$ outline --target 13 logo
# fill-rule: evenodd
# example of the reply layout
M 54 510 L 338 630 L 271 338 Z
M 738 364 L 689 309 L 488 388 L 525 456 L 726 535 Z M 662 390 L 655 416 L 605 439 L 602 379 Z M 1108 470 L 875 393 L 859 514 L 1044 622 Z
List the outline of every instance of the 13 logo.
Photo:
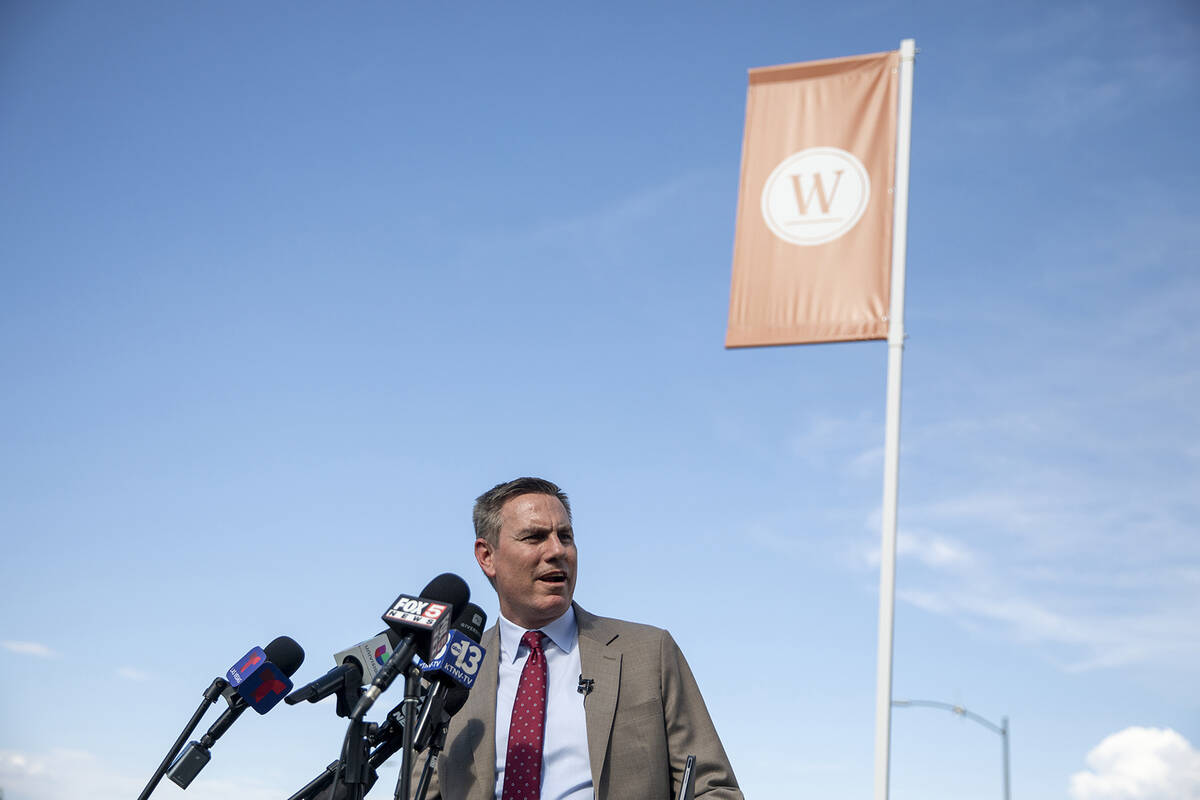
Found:
M 454 665 L 469 675 L 473 675 L 478 671 L 483 654 L 483 650 L 480 646 L 460 640 L 451 645 L 450 654 L 456 657 Z

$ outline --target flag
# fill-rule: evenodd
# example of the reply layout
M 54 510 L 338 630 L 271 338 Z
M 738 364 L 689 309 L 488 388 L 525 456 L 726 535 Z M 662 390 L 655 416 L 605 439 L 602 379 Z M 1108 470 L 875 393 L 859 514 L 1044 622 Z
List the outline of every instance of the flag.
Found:
M 727 348 L 887 338 L 892 238 L 899 53 L 884 53 L 750 69 L 726 344 Z

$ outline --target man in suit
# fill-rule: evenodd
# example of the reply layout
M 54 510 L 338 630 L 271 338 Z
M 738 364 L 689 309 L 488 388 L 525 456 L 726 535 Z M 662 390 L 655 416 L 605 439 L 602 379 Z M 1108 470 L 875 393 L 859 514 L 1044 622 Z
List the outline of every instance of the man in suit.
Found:
M 654 627 L 595 616 L 572 602 L 578 559 L 567 496 L 554 483 L 536 478 L 520 478 L 494 487 L 477 499 L 474 511 L 476 560 L 498 594 L 501 618 L 481 639 L 487 653 L 472 691 L 463 709 L 453 718 L 429 798 L 463 800 L 675 800 L 687 755 L 696 755 L 695 796 L 707 800 L 744 800 L 687 662 L 668 632 Z

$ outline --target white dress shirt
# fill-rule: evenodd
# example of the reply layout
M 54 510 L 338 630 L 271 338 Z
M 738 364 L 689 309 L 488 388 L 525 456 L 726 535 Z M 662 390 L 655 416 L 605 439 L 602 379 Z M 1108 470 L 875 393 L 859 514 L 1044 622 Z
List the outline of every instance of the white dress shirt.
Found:
M 541 800 L 593 800 L 594 794 L 590 766 L 583 695 L 578 690 L 581 668 L 575 612 L 572 606 L 562 617 L 539 629 L 546 635 L 542 645 L 547 663 L 547 700 L 543 752 L 541 787 Z M 496 702 L 496 777 L 495 800 L 501 800 L 508 738 L 512 713 L 520 677 L 530 650 L 520 642 L 525 630 L 500 615 L 499 620 L 500 653 Z

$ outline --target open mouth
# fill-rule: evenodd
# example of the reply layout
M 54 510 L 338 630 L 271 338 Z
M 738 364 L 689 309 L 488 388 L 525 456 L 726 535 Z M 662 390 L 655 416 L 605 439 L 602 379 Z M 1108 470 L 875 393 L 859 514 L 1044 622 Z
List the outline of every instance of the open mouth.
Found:
M 540 576 L 539 576 L 538 581 L 554 585 L 565 585 L 566 581 L 566 577 L 565 573 L 559 572 L 555 572 Z

